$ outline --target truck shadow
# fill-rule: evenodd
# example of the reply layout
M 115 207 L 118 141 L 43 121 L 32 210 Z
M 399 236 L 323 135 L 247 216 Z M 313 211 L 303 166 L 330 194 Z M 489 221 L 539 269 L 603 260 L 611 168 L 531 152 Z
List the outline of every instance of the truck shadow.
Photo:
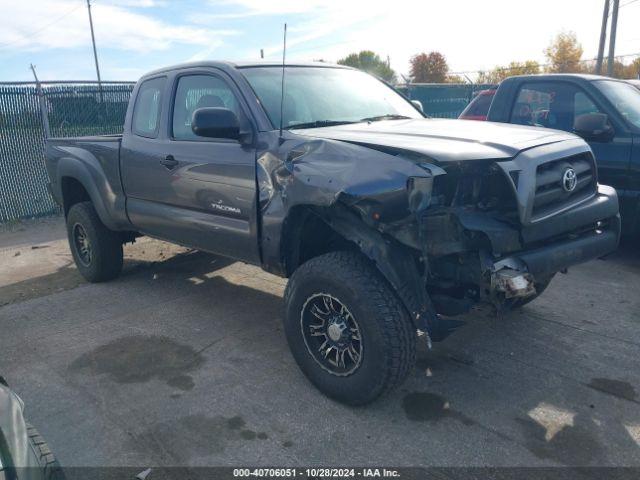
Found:
M 0 287 L 0 307 L 70 290 L 89 283 L 79 273 L 72 260 L 48 274 L 33 277 L 25 280 Z M 201 252 L 193 251 L 187 251 L 158 261 L 148 260 L 132 257 L 125 258 L 122 273 L 117 281 L 123 281 L 129 277 L 157 271 L 163 271 L 190 272 L 194 275 L 210 272 L 215 264 L 215 268 L 223 268 L 233 263 L 233 261 Z

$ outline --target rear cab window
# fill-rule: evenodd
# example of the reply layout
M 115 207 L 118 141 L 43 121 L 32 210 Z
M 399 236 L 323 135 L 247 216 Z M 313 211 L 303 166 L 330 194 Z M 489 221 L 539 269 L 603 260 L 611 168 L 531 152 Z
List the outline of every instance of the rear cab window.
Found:
M 494 94 L 485 93 L 481 93 L 476 96 L 469 105 L 465 111 L 465 115 L 470 116 L 486 116 L 488 112 L 494 96 Z
M 159 77 L 143 81 L 138 90 L 135 102 L 132 120 L 132 132 L 136 135 L 149 138 L 156 138 L 158 135 L 160 120 L 162 97 L 166 82 L 166 77 Z

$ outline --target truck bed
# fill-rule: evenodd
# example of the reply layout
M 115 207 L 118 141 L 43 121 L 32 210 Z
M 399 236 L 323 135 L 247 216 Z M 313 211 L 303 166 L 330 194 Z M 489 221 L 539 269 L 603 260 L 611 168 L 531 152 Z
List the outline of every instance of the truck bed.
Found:
M 92 201 L 104 223 L 114 229 L 128 224 L 125 211 L 125 197 L 120 174 L 120 146 L 122 138 L 121 134 L 114 135 L 104 135 L 50 138 L 46 140 L 45 164 L 49 174 L 50 182 L 50 190 L 55 200 L 62 205 L 64 189 L 68 186 L 67 179 L 72 178 L 85 180 L 86 193 Z

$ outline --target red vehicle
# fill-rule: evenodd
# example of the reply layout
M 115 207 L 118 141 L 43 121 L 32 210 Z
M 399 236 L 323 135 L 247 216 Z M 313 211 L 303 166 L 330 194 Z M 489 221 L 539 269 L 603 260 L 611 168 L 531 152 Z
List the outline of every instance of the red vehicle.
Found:
M 487 116 L 491 103 L 496 92 L 496 89 L 480 90 L 475 97 L 467 106 L 458 117 L 458 119 L 487 121 Z

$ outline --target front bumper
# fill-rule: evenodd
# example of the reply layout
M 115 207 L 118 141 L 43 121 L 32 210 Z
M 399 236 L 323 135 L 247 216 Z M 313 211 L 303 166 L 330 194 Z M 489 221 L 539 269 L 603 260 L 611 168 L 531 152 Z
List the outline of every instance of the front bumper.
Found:
M 531 250 L 521 252 L 516 255 L 527 267 L 528 272 L 536 276 L 554 273 L 575 265 L 600 257 L 612 252 L 617 248 L 620 236 L 620 217 L 617 213 L 616 216 L 608 220 L 606 227 L 602 229 L 599 228 L 571 239 L 552 243 L 548 245 Z
M 556 273 L 578 264 L 601 257 L 613 251 L 617 248 L 620 236 L 621 223 L 619 213 L 591 231 L 573 237 L 550 243 L 534 249 L 519 252 L 494 262 L 485 257 L 485 271 L 488 275 L 491 291 L 501 293 L 507 298 L 516 297 L 526 297 L 536 293 L 535 285 L 546 281 Z
M 521 237 L 525 247 L 522 251 L 515 252 L 502 259 L 494 265 L 493 271 L 499 270 L 499 265 L 519 264 L 525 266 L 527 272 L 537 277 L 544 277 L 578 264 L 606 255 L 617 248 L 621 232 L 621 225 L 617 195 L 613 188 L 600 185 L 595 196 L 570 210 L 537 225 L 524 228 L 521 232 Z
M 619 244 L 621 226 L 617 195 L 614 189 L 600 185 L 594 196 L 565 212 L 539 222 L 518 228 L 513 224 L 461 207 L 427 217 L 425 221 L 430 259 L 431 275 L 428 287 L 437 312 L 447 315 L 456 315 L 469 309 L 473 304 L 487 300 L 494 304 L 500 304 L 506 298 L 531 296 L 556 273 L 578 264 L 607 255 L 615 250 Z
M 484 256 L 484 270 L 488 275 L 492 292 L 503 292 L 507 298 L 517 296 L 528 296 L 535 293 L 535 284 L 544 282 L 556 273 L 578 264 L 604 256 L 617 248 L 621 233 L 621 225 L 616 192 L 610 187 L 600 186 L 596 196 L 564 214 L 537 226 L 538 230 L 523 231 L 521 237 L 538 240 L 534 245 L 502 257 L 497 260 L 489 255 Z M 541 234 L 546 232 L 546 237 Z

